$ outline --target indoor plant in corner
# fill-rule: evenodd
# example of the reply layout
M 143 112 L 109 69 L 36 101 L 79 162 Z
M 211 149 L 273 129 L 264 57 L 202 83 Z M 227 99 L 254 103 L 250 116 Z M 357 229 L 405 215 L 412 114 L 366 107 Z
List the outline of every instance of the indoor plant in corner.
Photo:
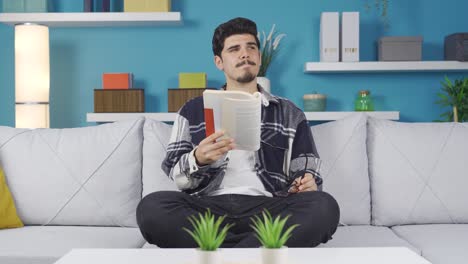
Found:
M 282 219 L 280 215 L 273 219 L 270 213 L 266 210 L 262 213 L 263 219 L 257 216 L 252 220 L 254 225 L 252 225 L 257 237 L 263 246 L 261 249 L 262 251 L 262 264 L 286 264 L 288 257 L 288 249 L 285 244 L 292 234 L 292 231 L 298 226 L 297 224 L 290 226 L 287 230 L 283 232 L 286 222 L 290 216 L 290 214 Z
M 259 71 L 257 78 L 257 83 L 268 92 L 270 92 L 270 82 L 266 75 L 270 64 L 277 55 L 282 38 L 286 36 L 285 34 L 278 34 L 275 30 L 275 25 L 274 23 L 268 36 L 267 36 L 264 31 L 258 33 L 257 37 L 259 38 L 260 43 L 261 63 Z
M 182 228 L 189 233 L 199 246 L 198 250 L 199 260 L 199 264 L 221 264 L 221 257 L 218 249 L 223 242 L 226 237 L 228 229 L 232 227 L 232 224 L 226 224 L 221 230 L 220 228 L 225 216 L 219 217 L 215 220 L 215 216 L 208 209 L 203 216 L 200 212 L 197 217 L 193 215 L 188 218 L 194 229 L 193 231 L 186 228 Z
M 439 93 L 437 94 L 439 98 L 435 103 L 440 105 L 444 107 L 452 107 L 449 111 L 442 114 L 441 113 L 441 117 L 445 117 L 445 120 L 439 120 L 437 121 L 460 122 L 468 122 L 468 78 L 464 78 L 460 80 L 456 80 L 453 82 L 445 75 L 445 82 L 441 82 L 443 88 L 441 88 L 444 93 Z

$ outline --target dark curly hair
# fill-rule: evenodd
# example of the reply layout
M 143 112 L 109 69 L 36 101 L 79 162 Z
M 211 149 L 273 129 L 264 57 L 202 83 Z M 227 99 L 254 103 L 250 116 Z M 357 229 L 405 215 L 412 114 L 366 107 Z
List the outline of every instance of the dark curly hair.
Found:
M 221 53 L 224 47 L 224 43 L 225 39 L 233 35 L 240 34 L 250 34 L 254 36 L 258 47 L 260 47 L 260 42 L 257 36 L 257 28 L 256 23 L 246 18 L 239 17 L 230 20 L 220 25 L 215 29 L 212 41 L 212 49 L 214 54 L 221 57 Z

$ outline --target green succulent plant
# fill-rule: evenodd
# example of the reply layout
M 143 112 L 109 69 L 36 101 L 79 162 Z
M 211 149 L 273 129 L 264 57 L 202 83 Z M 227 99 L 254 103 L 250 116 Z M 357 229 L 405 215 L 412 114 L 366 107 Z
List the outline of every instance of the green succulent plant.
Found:
M 258 216 L 256 216 L 252 219 L 253 225 L 251 225 L 255 232 L 257 237 L 261 243 L 265 248 L 279 248 L 283 247 L 292 234 L 292 231 L 299 225 L 297 224 L 290 226 L 287 230 L 283 232 L 284 227 L 286 222 L 290 216 L 290 214 L 282 219 L 280 215 L 273 219 L 270 213 L 266 210 L 262 212 L 263 220 Z
M 468 122 L 468 78 L 464 78 L 453 82 L 445 75 L 445 82 L 441 82 L 442 88 L 441 87 L 442 92 L 436 94 L 440 98 L 435 103 L 444 107 L 450 107 L 450 110 L 439 115 L 445 119 L 439 120 L 436 121 L 461 122 Z
M 220 229 L 221 225 L 225 218 L 225 216 L 219 217 L 216 220 L 214 215 L 213 215 L 208 208 L 204 215 L 198 212 L 198 218 L 194 215 L 190 216 L 188 219 L 193 226 L 194 230 L 192 231 L 184 227 L 183 229 L 189 233 L 196 242 L 201 250 L 208 251 L 214 251 L 218 249 L 226 238 L 227 232 L 234 224 L 229 224 L 225 225 L 222 229 Z

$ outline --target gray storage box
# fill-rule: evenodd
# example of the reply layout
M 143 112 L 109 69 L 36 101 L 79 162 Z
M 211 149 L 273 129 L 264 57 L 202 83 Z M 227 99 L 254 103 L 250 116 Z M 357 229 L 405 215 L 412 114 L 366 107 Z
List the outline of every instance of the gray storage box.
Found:
M 383 37 L 379 39 L 378 46 L 378 61 L 422 61 L 422 43 L 423 39 L 422 36 L 415 36 L 413 37 Z
M 445 60 L 447 60 L 468 61 L 468 33 L 455 33 L 445 37 Z

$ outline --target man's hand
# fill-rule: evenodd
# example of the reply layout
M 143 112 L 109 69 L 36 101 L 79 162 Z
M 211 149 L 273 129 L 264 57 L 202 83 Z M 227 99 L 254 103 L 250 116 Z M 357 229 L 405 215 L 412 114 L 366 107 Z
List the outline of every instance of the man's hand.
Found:
M 294 193 L 310 191 L 317 191 L 318 189 L 315 180 L 312 175 L 312 174 L 309 173 L 305 173 L 303 177 L 299 177 L 293 182 L 292 186 L 289 191 L 290 193 Z
M 224 135 L 224 131 L 218 131 L 201 141 L 197 148 L 195 152 L 195 158 L 198 165 L 201 166 L 207 165 L 213 163 L 219 159 L 226 153 L 231 150 L 235 148 L 234 140 L 229 138 L 216 141 L 216 140 Z

